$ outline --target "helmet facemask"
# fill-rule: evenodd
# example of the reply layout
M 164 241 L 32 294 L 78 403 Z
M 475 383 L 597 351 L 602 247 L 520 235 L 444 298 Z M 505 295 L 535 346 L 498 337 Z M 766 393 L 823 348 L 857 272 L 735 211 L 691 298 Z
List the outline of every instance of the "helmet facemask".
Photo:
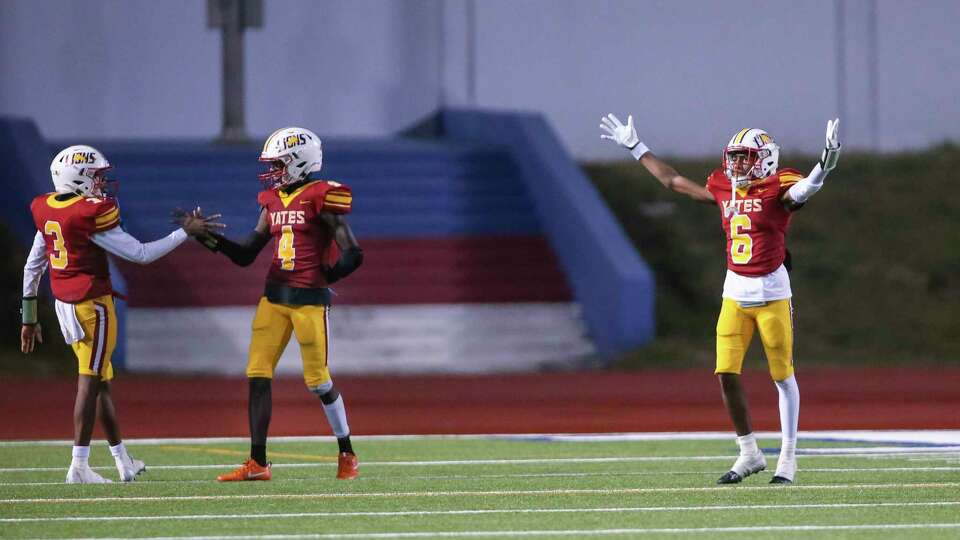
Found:
M 746 187 L 755 179 L 761 176 L 760 166 L 761 160 L 760 155 L 761 151 L 753 148 L 745 147 L 735 147 L 731 148 L 727 148 L 724 155 L 724 169 L 727 176 L 736 186 L 739 189 Z
M 112 178 L 107 178 L 107 173 L 112 170 L 112 166 L 93 170 L 91 187 L 90 188 L 90 196 L 102 198 L 116 198 L 119 191 L 119 180 Z
M 268 164 L 268 169 L 264 172 L 258 174 L 258 178 L 263 185 L 265 189 L 282 186 L 291 182 L 287 170 L 287 164 L 284 159 L 287 155 L 277 159 L 267 159 L 261 158 L 260 161 Z

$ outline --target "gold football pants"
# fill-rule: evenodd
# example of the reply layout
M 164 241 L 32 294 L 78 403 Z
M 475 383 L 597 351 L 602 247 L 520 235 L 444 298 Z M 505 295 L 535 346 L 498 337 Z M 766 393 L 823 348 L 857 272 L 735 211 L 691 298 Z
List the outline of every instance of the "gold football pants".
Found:
M 295 333 L 301 352 L 304 379 L 308 387 L 314 388 L 331 380 L 327 362 L 328 352 L 328 305 L 306 305 L 298 306 L 272 303 L 263 296 L 259 301 L 252 326 L 252 336 L 246 373 L 248 377 L 272 378 L 278 361 L 289 341 L 291 333 Z
M 110 294 L 99 297 L 74 304 L 74 309 L 77 319 L 84 331 L 84 338 L 71 344 L 78 361 L 78 372 L 82 375 L 99 376 L 102 381 L 110 381 L 113 377 L 111 358 L 116 346 L 117 338 L 117 320 L 113 298 Z
M 716 344 L 717 364 L 715 373 L 741 373 L 743 361 L 752 339 L 755 330 L 759 331 L 771 376 L 776 381 L 783 381 L 794 373 L 792 353 L 793 341 L 792 308 L 791 299 L 774 300 L 762 306 L 743 308 L 735 301 L 724 297 L 716 329 L 717 337 Z

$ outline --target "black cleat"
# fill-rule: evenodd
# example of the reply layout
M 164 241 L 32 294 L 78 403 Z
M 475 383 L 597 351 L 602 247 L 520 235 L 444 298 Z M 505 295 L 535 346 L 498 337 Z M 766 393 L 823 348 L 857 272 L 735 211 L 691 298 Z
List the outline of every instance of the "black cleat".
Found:
M 790 479 L 780 476 L 773 476 L 773 477 L 769 483 L 772 484 L 781 484 L 786 485 L 794 483 Z
M 731 470 L 726 473 L 715 482 L 719 485 L 730 484 L 735 484 L 739 483 L 744 479 L 739 474 Z

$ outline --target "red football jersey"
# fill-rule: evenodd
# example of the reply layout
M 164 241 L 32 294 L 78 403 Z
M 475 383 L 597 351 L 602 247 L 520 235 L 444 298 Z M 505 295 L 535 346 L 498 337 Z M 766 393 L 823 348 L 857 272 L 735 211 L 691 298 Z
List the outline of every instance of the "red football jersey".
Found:
M 35 197 L 30 206 L 35 225 L 44 236 L 49 263 L 52 290 L 55 297 L 63 302 L 76 303 L 112 293 L 106 252 L 91 240 L 93 234 L 109 230 L 120 224 L 119 209 L 114 200 L 75 196 L 62 201 L 56 199 L 56 193 L 49 193 Z
M 727 267 L 740 275 L 755 277 L 772 273 L 784 262 L 786 250 L 785 237 L 792 214 L 780 201 L 783 194 L 804 176 L 794 169 L 782 169 L 778 173 L 754 182 L 746 189 L 738 189 L 736 199 L 737 215 L 729 216 L 725 210 L 731 205 L 732 185 L 722 169 L 717 169 L 708 177 L 706 189 L 714 195 L 721 213 L 722 224 L 727 240 Z
M 320 288 L 328 286 L 323 271 L 324 267 L 333 266 L 339 257 L 339 250 L 334 240 L 333 229 L 318 216 L 322 212 L 341 214 L 349 213 L 352 207 L 352 195 L 349 187 L 332 181 L 315 180 L 308 183 L 287 194 L 276 188 L 258 193 L 258 204 L 267 210 L 271 234 L 274 239 L 274 256 L 267 279 L 294 287 L 307 288 Z

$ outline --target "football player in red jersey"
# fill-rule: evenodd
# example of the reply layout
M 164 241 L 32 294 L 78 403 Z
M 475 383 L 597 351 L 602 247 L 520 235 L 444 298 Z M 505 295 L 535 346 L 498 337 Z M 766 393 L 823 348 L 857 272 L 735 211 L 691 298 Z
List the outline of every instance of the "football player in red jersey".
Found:
M 753 433 L 747 402 L 740 380 L 743 358 L 756 330 L 760 335 L 772 377 L 778 390 L 782 440 L 776 472 L 770 483 L 788 484 L 793 482 L 796 472 L 795 453 L 799 412 L 799 390 L 794 376 L 792 306 L 785 237 L 793 213 L 821 188 L 829 171 L 835 168 L 839 155 L 838 120 L 827 121 L 826 143 L 820 160 L 806 177 L 794 169 L 778 169 L 779 147 L 768 133 L 760 129 L 744 128 L 732 137 L 723 153 L 723 168 L 712 172 L 703 186 L 688 179 L 654 155 L 638 137 L 630 115 L 626 126 L 612 113 L 601 119 L 602 138 L 609 139 L 626 148 L 666 187 L 698 201 L 718 206 L 727 240 L 727 273 L 723 291 L 723 300 L 717 326 L 717 369 L 725 404 L 736 431 L 740 454 L 731 469 L 718 480 L 717 484 L 734 484 L 767 467 Z
M 29 354 L 42 339 L 41 329 L 37 321 L 37 295 L 40 279 L 49 264 L 56 311 L 65 340 L 71 345 L 78 359 L 79 377 L 74 412 L 75 437 L 72 462 L 66 477 L 66 483 L 103 483 L 108 481 L 90 468 L 88 462 L 90 440 L 99 405 L 101 412 L 101 421 L 122 481 L 132 481 L 145 467 L 143 462 L 131 457 L 122 442 L 110 388 L 113 371 L 111 361 L 117 338 L 117 324 L 106 252 L 136 263 L 147 264 L 161 257 L 182 243 L 188 235 L 200 235 L 222 225 L 212 222 L 217 216 L 198 218 L 181 213 L 175 218 L 181 227 L 163 239 L 143 244 L 120 228 L 120 213 L 116 200 L 107 196 L 105 174 L 111 167 L 104 155 L 92 146 L 79 145 L 66 148 L 57 154 L 50 166 L 55 192 L 39 195 L 32 201 L 31 210 L 37 230 L 24 270 L 21 345 L 22 352 Z
M 352 447 L 343 399 L 333 384 L 328 365 L 328 314 L 332 294 L 329 285 L 350 274 L 362 264 L 363 253 L 344 217 L 352 208 L 352 192 L 346 185 L 317 178 L 322 165 L 322 146 L 318 135 L 304 128 L 288 127 L 276 131 L 266 140 L 259 159 L 270 167 L 259 176 L 266 189 L 257 195 L 261 211 L 254 232 L 243 242 L 235 242 L 215 233 L 201 240 L 211 250 L 221 252 L 241 267 L 251 264 L 270 239 L 274 239 L 273 259 L 254 318 L 246 373 L 249 381 L 248 411 L 251 435 L 251 457 L 235 471 L 218 476 L 220 481 L 270 480 L 272 473 L 266 458 L 266 442 L 272 407 L 271 382 L 276 364 L 293 333 L 300 345 L 305 383 L 308 389 L 318 396 L 339 446 L 337 479 L 352 479 L 358 475 L 358 462 Z

